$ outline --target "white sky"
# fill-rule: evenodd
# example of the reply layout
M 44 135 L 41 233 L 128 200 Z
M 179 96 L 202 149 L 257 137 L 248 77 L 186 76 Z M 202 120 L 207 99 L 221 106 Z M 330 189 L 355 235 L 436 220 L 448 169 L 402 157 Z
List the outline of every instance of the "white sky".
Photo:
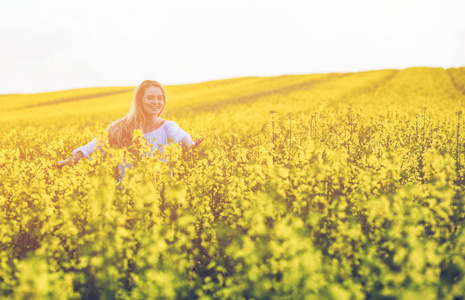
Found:
M 233 0 L 229 1 L 211 0 L 104 1 L 92 0 L 64 1 L 38 0 L 0 0 L 0 94 L 42 92 L 85 87 L 114 86 L 136 86 L 145 79 L 156 79 L 166 85 L 189 83 L 244 76 L 261 76 L 337 72 L 350 72 L 391 68 L 402 69 L 413 66 L 450 67 L 465 66 L 465 0 L 389 0 L 327 1 L 293 0 L 273 1 Z

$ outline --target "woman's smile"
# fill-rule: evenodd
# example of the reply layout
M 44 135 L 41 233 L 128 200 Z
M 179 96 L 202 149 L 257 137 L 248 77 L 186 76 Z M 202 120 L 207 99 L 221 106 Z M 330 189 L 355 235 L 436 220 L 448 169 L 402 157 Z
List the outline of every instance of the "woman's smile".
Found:
M 146 114 L 154 115 L 154 114 L 158 115 L 162 110 L 164 105 L 164 96 L 162 90 L 157 87 L 151 86 L 146 88 L 142 101 L 143 106 L 142 104 L 143 109 Z

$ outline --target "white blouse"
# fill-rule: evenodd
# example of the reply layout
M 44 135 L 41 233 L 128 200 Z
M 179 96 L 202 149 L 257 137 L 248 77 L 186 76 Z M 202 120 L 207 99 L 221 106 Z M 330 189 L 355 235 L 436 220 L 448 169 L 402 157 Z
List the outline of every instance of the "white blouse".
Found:
M 161 126 L 153 131 L 144 134 L 150 144 L 152 144 L 152 152 L 159 150 L 163 155 L 163 145 L 167 145 L 170 141 L 174 143 L 180 143 L 184 137 L 188 137 L 192 139 L 190 135 L 179 127 L 178 124 L 173 121 L 165 121 Z M 97 145 L 97 140 L 95 137 L 92 141 L 85 145 L 80 147 L 73 150 L 73 156 L 76 152 L 81 151 L 86 159 L 90 154 L 94 152 Z

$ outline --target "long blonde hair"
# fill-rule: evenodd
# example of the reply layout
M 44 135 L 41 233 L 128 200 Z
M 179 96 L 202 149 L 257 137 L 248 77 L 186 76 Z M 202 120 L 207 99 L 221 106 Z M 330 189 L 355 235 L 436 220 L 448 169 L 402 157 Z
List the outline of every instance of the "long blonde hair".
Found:
M 124 117 L 115 121 L 109 126 L 107 130 L 109 134 L 109 142 L 111 146 L 116 145 L 121 148 L 131 146 L 133 131 L 137 129 L 143 130 L 147 122 L 145 114 L 143 110 L 142 103 L 146 88 L 151 86 L 159 88 L 162 92 L 163 96 L 163 106 L 158 115 L 158 117 L 162 114 L 166 106 L 167 97 L 163 85 L 156 81 L 152 80 L 146 80 L 136 87 L 132 104 L 128 114 Z

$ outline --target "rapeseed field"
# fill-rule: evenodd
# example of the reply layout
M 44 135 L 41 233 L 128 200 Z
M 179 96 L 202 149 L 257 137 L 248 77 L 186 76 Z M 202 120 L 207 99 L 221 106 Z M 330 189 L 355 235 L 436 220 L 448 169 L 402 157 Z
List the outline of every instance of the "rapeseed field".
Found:
M 140 131 L 135 131 L 132 149 L 109 148 L 106 129 L 110 123 L 128 113 L 135 87 L 94 88 L 25 95 L 0 95 L 0 298 L 8 299 L 462 299 L 465 294 L 465 115 L 465 68 L 409 68 L 402 70 L 383 70 L 362 72 L 239 78 L 167 87 L 167 107 L 162 117 L 176 122 L 195 139 L 206 137 L 191 158 L 176 143 L 164 149 L 166 161 L 143 155 L 149 146 Z M 103 149 L 74 165 L 56 168 L 55 162 L 71 155 L 72 150 L 91 141 L 95 136 Z M 133 164 L 120 184 L 117 179 L 117 166 L 124 159 Z

